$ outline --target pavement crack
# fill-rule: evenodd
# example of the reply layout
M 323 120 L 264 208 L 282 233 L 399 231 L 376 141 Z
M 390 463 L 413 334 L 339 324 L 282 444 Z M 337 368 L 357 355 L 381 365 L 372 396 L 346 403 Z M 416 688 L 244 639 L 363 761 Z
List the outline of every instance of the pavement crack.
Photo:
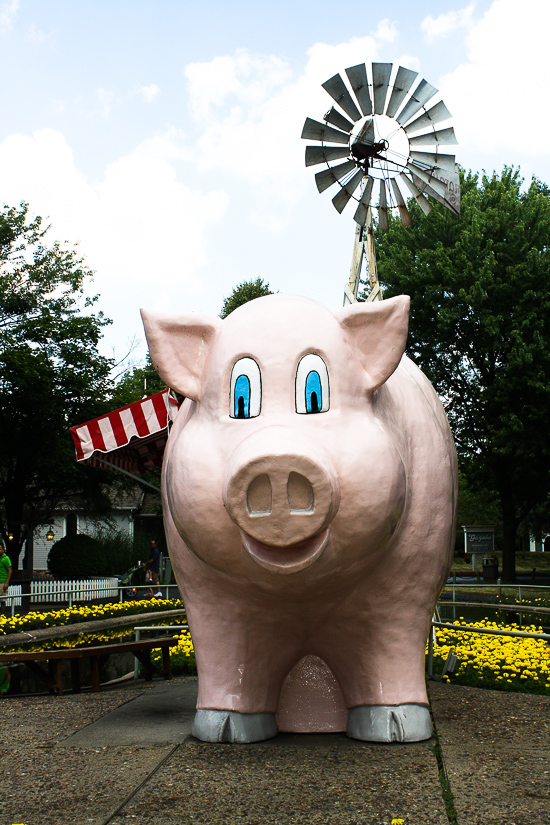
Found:
M 179 744 L 176 744 L 159 762 L 136 787 L 130 793 L 122 802 L 100 825 L 109 825 L 119 813 L 121 813 L 123 809 L 139 792 L 153 777 L 160 769 L 173 755 L 180 746 Z

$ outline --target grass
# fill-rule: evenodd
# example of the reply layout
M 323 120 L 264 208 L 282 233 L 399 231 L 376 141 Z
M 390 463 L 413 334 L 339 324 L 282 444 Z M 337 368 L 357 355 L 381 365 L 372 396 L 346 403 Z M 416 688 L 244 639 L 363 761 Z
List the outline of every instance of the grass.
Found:
M 516 572 L 520 575 L 530 575 L 535 567 L 537 574 L 550 575 L 550 553 L 546 552 L 520 552 L 516 554 Z M 465 560 L 463 557 L 455 555 L 452 566 L 452 572 L 473 574 L 471 560 Z M 502 571 L 502 552 L 498 551 L 493 554 L 499 559 L 499 570 Z
M 443 755 L 439 740 L 437 729 L 435 725 L 435 721 L 432 718 L 433 734 L 435 741 L 433 748 L 438 768 L 439 779 L 446 812 L 450 825 L 458 825 L 457 814 L 453 795 L 450 783 L 444 762 Z

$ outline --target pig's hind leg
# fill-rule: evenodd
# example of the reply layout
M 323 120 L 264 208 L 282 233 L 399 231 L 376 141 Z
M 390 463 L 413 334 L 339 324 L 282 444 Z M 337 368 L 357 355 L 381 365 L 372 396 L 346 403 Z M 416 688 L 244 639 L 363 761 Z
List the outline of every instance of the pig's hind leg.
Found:
M 432 734 L 432 725 L 429 709 L 423 705 L 410 703 L 395 706 L 385 705 L 362 706 L 351 708 L 348 713 L 347 735 L 351 738 L 367 741 L 390 742 L 411 742 L 422 741 L 430 738 Z

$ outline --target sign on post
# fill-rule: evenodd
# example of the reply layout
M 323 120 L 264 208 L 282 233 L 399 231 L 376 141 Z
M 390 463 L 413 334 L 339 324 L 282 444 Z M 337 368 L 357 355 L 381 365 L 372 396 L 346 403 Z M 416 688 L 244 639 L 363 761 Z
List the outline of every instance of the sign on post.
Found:
M 473 526 L 463 526 L 464 532 L 464 539 L 465 553 L 471 556 L 473 570 L 482 570 L 483 558 L 494 555 L 494 539 L 495 525 L 475 525 Z

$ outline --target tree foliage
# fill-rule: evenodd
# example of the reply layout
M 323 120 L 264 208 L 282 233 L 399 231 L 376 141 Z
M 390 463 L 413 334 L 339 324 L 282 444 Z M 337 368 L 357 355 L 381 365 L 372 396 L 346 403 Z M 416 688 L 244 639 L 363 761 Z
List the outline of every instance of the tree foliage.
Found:
M 44 227 L 40 217 L 30 218 L 27 203 L 17 208 L 4 207 L 0 214 L 0 533 L 6 542 L 15 568 L 24 541 L 39 523 L 47 523 L 60 501 L 71 502 L 72 508 L 85 504 L 90 511 L 100 512 L 107 509 L 108 503 L 100 482 L 109 479 L 107 474 L 77 465 L 68 427 L 88 420 L 105 411 L 112 362 L 98 353 L 97 347 L 104 326 L 110 322 L 100 313 L 89 312 L 96 298 L 84 296 L 84 283 L 91 274 L 75 250 L 56 242 L 48 244 L 45 237 L 49 227 Z
M 233 291 L 229 297 L 224 298 L 222 309 L 219 317 L 224 319 L 232 312 L 240 306 L 254 299 L 268 295 L 273 294 L 268 284 L 264 283 L 263 279 L 258 278 L 255 280 L 245 281 L 237 286 Z
M 414 224 L 406 229 L 394 219 L 387 233 L 378 235 L 379 274 L 385 297 L 404 293 L 412 296 L 408 353 L 430 378 L 445 406 L 456 441 L 462 469 L 471 485 L 496 492 L 502 516 L 505 579 L 515 579 L 515 548 L 517 527 L 531 510 L 545 500 L 550 488 L 550 440 L 547 434 L 550 407 L 550 200 L 548 187 L 534 179 L 525 191 L 518 170 L 506 167 L 501 175 L 481 176 L 470 173 L 462 176 L 462 214 L 458 220 L 438 205 L 426 219 L 414 201 L 409 205 Z
M 158 375 L 152 363 L 149 353 L 147 353 L 143 366 L 135 366 L 127 370 L 117 383 L 112 396 L 112 404 L 113 408 L 121 407 L 165 389 L 166 385 Z

